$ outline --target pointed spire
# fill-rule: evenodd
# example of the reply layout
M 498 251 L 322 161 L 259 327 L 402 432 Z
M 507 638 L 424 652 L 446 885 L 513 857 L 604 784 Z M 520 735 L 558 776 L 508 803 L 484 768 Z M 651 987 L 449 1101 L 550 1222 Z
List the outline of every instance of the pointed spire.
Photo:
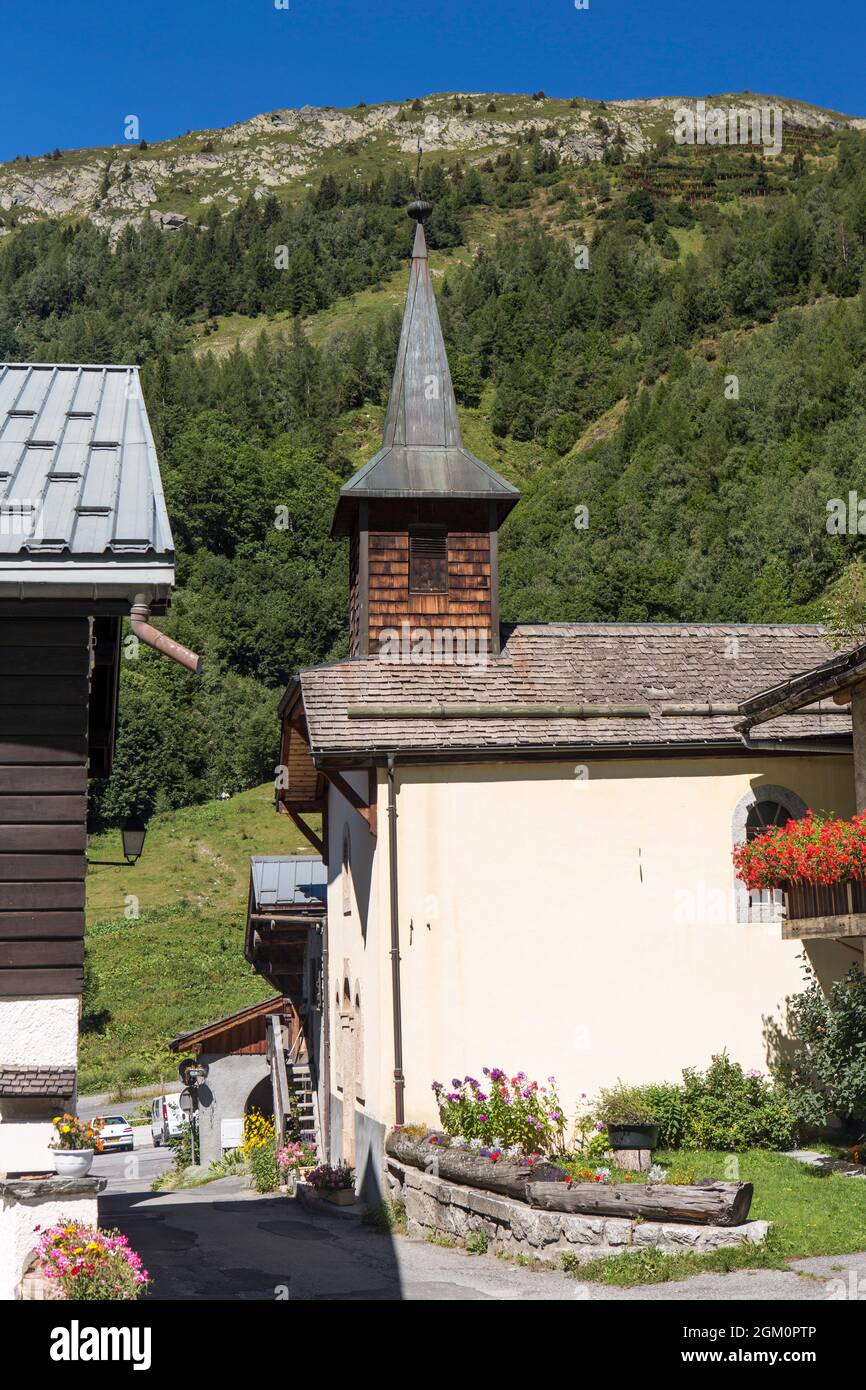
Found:
M 518 490 L 472 454 L 463 445 L 452 382 L 432 283 L 423 223 L 432 210 L 432 204 L 419 198 L 408 207 L 409 215 L 417 220 L 409 283 L 392 386 L 385 419 L 382 447 L 341 489 L 332 528 L 332 535 L 349 535 L 359 502 L 375 498 L 454 499 L 484 499 L 496 505 L 500 521 L 520 498 Z
M 383 446 L 403 445 L 411 447 L 462 448 L 462 441 L 453 389 L 430 271 L 423 222 L 432 210 L 431 203 L 419 199 L 409 205 L 408 213 L 417 221 L 412 257 L 410 279 L 383 438 Z

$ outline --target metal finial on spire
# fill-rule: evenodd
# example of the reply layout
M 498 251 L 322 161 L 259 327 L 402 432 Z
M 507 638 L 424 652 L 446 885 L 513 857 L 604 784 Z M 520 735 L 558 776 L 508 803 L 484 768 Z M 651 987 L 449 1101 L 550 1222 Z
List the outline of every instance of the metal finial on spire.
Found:
M 421 176 L 421 165 L 423 150 L 419 133 L 418 142 L 418 155 L 414 181 L 415 197 L 407 208 L 408 215 L 420 224 L 432 213 L 433 204 L 422 197 Z

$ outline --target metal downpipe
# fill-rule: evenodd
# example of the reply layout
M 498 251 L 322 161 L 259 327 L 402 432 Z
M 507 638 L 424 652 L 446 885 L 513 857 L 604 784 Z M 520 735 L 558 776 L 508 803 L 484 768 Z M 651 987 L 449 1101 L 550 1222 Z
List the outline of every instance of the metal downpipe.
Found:
M 387 760 L 388 776 L 388 806 L 390 905 L 392 997 L 394 1042 L 395 1123 L 400 1125 L 404 1124 L 404 1097 L 405 1081 L 403 1069 L 401 987 L 399 938 L 397 843 L 397 819 L 394 756 L 390 753 Z
M 150 612 L 150 602 L 146 594 L 137 594 L 131 610 L 130 620 L 132 632 L 142 642 L 185 667 L 196 674 L 201 674 L 203 661 L 200 656 L 152 626 L 149 622 Z

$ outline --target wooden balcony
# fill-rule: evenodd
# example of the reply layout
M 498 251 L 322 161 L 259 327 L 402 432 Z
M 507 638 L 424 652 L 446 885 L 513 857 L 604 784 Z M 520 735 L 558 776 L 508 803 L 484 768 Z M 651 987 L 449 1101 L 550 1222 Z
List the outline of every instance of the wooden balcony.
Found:
M 828 885 L 819 885 L 800 882 L 786 885 L 786 899 L 787 915 L 782 924 L 782 938 L 788 940 L 852 937 L 866 937 L 866 882 L 858 880 L 846 880 Z

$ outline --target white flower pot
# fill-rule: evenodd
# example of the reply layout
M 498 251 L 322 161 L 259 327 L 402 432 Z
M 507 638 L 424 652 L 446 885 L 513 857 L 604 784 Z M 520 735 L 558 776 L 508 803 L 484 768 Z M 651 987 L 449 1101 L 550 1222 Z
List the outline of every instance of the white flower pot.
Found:
M 90 1172 L 95 1152 L 91 1149 L 52 1149 L 55 1170 L 59 1176 L 74 1178 L 86 1176 Z

